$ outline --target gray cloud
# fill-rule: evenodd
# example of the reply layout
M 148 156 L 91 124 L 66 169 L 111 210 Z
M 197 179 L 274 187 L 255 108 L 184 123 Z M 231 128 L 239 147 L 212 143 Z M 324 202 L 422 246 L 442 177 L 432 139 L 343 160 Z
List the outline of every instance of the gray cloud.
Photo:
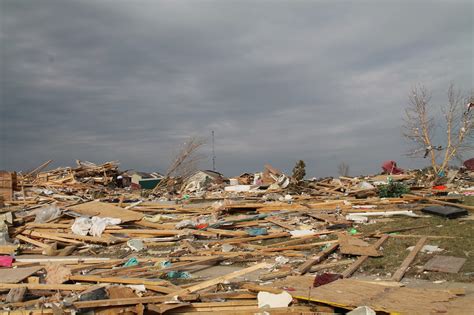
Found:
M 124 168 L 164 171 L 177 145 L 191 134 L 209 136 L 211 129 L 216 131 L 217 167 L 228 175 L 258 170 L 267 162 L 288 171 L 297 159 L 306 159 L 310 176 L 334 175 L 341 160 L 350 163 L 353 173 L 378 172 L 380 161 L 396 158 L 404 167 L 420 167 L 425 161 L 407 159 L 402 154 L 408 149 L 401 136 L 401 119 L 409 89 L 420 81 L 432 89 L 434 104 L 444 103 L 447 86 L 452 82 L 467 90 L 473 87 L 472 73 L 473 39 L 472 3 L 468 1 L 369 2 L 336 4 L 331 2 L 295 1 L 256 2 L 252 1 L 54 1 L 50 0 L 28 1 L 0 0 L 1 86 L 1 145 L 0 168 L 25 169 L 33 167 L 47 159 L 54 159 L 57 165 L 70 165 L 75 158 L 96 161 L 119 159 Z M 210 159 L 201 166 L 210 168 Z

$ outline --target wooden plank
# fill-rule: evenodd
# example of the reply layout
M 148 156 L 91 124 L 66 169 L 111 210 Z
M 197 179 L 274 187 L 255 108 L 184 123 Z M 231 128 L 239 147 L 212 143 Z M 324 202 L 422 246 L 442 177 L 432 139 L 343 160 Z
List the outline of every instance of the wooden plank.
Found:
M 74 302 L 73 305 L 77 308 L 94 308 L 98 307 L 119 306 L 142 304 L 155 303 L 160 303 L 172 300 L 169 294 L 165 296 L 157 296 L 134 298 L 111 299 L 91 301 Z M 183 296 L 179 297 L 184 301 L 191 301 L 195 300 L 199 298 L 203 299 L 204 298 L 214 299 L 219 298 L 232 299 L 230 298 L 241 299 L 239 298 L 247 299 L 253 297 L 246 294 L 234 292 L 225 292 L 223 293 L 215 293 L 193 294 Z
M 340 247 L 340 254 L 352 255 L 363 256 L 378 257 L 382 255 L 375 247 L 360 239 L 353 236 L 347 235 L 344 233 L 339 233 L 338 236 Z
M 427 239 L 427 237 L 422 237 L 417 243 L 413 249 L 410 253 L 405 259 L 402 263 L 401 265 L 391 278 L 392 281 L 396 281 L 399 282 L 403 277 L 410 265 L 414 260 L 419 251 L 421 250 L 423 246 Z
M 340 279 L 322 286 L 313 288 L 314 276 L 304 276 L 302 277 L 291 277 L 282 281 L 276 282 L 273 285 L 280 287 L 287 286 L 294 289 L 291 293 L 294 298 L 322 303 L 344 308 L 351 309 L 361 305 L 365 305 L 377 312 L 395 314 L 434 314 L 442 312 L 452 314 L 465 314 L 467 310 L 472 309 L 472 298 L 457 297 L 446 290 L 436 290 L 424 288 L 412 288 L 393 286 L 394 285 L 387 286 L 386 283 L 360 281 L 351 279 Z
M 174 292 L 171 296 L 182 295 L 195 292 L 209 287 L 217 284 L 222 283 L 237 277 L 241 276 L 263 268 L 267 268 L 271 266 L 270 264 L 263 262 L 258 264 L 257 264 L 247 268 L 233 272 L 229 274 L 205 281 L 187 288 L 179 291 Z
M 123 261 L 119 259 L 115 260 L 111 260 L 110 258 L 90 257 L 41 257 L 33 256 L 33 257 L 25 255 L 26 256 L 17 256 L 15 260 L 14 266 L 19 266 L 23 264 L 39 263 L 40 264 L 60 263 L 67 264 L 82 264 L 86 263 L 89 264 L 109 262 L 117 261 L 118 262 Z
M 159 304 L 148 304 L 147 309 L 149 311 L 154 312 L 159 314 L 163 314 L 166 312 L 171 313 L 167 311 L 169 311 L 178 308 L 182 308 L 182 307 L 190 305 L 190 303 L 185 303 L 181 302 L 183 303 L 179 303 Z
M 241 287 L 246 289 L 250 291 L 256 292 L 260 292 L 260 291 L 272 293 L 277 294 L 281 293 L 285 290 L 277 288 L 268 286 L 266 286 L 258 285 L 250 283 L 246 283 L 245 285 L 244 283 Z
M 310 272 L 315 272 L 335 267 L 346 265 L 353 263 L 353 261 L 351 260 L 340 260 L 342 261 L 330 262 L 332 263 L 321 264 L 314 266 L 311 267 Z
M 113 231 L 109 231 L 112 233 L 116 233 L 128 235 L 131 234 L 145 234 L 159 236 L 173 236 L 183 234 L 185 234 L 185 230 L 166 230 L 160 229 L 162 230 L 152 229 L 119 229 L 121 230 Z
M 369 256 L 361 256 L 350 266 L 342 273 L 343 278 L 347 278 L 351 276 L 367 259 L 368 261 Z M 374 248 L 378 249 L 389 237 L 388 233 L 384 235 L 374 244 Z
M 82 308 L 91 308 L 102 307 L 117 306 L 132 305 L 141 304 L 156 303 L 160 303 L 168 301 L 173 299 L 168 295 L 163 296 L 157 296 L 145 297 L 133 298 L 111 299 L 88 301 L 74 302 L 73 305 L 77 308 L 81 309 Z M 192 295 L 182 296 L 181 299 L 184 300 L 194 300 L 200 297 L 197 293 Z
M 181 243 L 192 253 L 196 253 L 197 251 L 197 249 L 193 246 L 192 246 L 188 240 L 182 240 Z
M 424 266 L 424 270 L 434 271 L 439 272 L 454 273 L 458 273 L 466 261 L 466 258 L 455 257 L 451 256 L 435 256 L 427 262 Z
M 280 247 L 291 245 L 295 245 L 299 244 L 304 243 L 313 239 L 319 239 L 319 235 L 307 235 L 309 236 L 305 236 L 294 239 L 289 240 L 275 243 L 266 246 L 267 248 Z
M 334 314 L 333 309 L 329 307 L 315 306 L 296 306 L 281 308 L 275 308 L 264 310 L 255 306 L 240 306 L 238 307 L 230 307 L 222 309 L 213 308 L 212 310 L 206 311 L 204 309 L 194 310 L 190 310 L 186 307 L 180 308 L 173 310 L 167 311 L 166 314 L 195 315 L 214 315 L 217 313 L 221 315 L 251 315 L 260 314 L 283 315 L 330 315 Z M 325 311 L 318 311 L 323 309 Z
M 410 194 L 405 194 L 407 195 L 403 195 L 414 199 L 421 200 L 426 200 L 433 203 L 443 205 L 451 206 L 460 208 L 465 209 L 470 211 L 474 211 L 474 206 L 470 206 L 458 203 L 454 203 L 450 202 L 442 201 L 432 198 L 421 196 Z
M 180 309 L 177 310 L 178 313 L 187 312 L 207 312 L 211 311 L 215 312 L 232 310 L 234 311 L 238 311 L 251 309 L 251 310 L 255 309 L 258 305 L 258 301 L 254 299 L 252 300 L 233 301 L 219 302 L 209 302 L 191 303 L 187 305 L 182 305 Z M 159 310 L 154 306 L 149 305 L 147 309 L 154 310 Z M 169 313 L 174 313 L 172 312 L 166 312 Z
M 290 236 L 291 235 L 287 232 L 282 232 L 278 233 L 273 233 L 271 234 L 252 237 L 235 238 L 223 240 L 216 241 L 212 241 L 210 242 L 211 244 L 220 243 L 224 243 L 231 244 L 240 243 L 251 242 L 253 241 L 266 239 L 279 238 Z
M 333 240 L 329 241 L 326 241 L 314 243 L 298 245 L 289 246 L 272 248 L 265 248 L 259 251 L 264 252 L 277 252 L 281 251 L 292 250 L 311 249 L 322 245 L 333 244 L 338 242 L 338 240 Z
M 23 280 L 37 272 L 42 269 L 44 268 L 40 266 L 33 266 L 35 267 L 17 268 L 0 269 L 0 283 L 17 283 Z
M 237 237 L 243 237 L 249 235 L 244 231 L 236 231 L 220 229 L 212 228 L 207 228 L 206 231 L 214 233 L 220 235 L 224 236 Z
M 0 245 L 0 254 L 7 255 L 9 255 L 14 254 L 18 247 L 17 245 Z
M 307 273 L 314 264 L 318 263 L 338 248 L 339 244 L 335 243 L 330 246 L 315 256 L 315 257 L 311 258 L 297 268 L 296 273 L 301 275 Z
M 154 281 L 145 279 L 137 278 L 131 278 L 111 277 L 107 277 L 87 275 L 81 276 L 83 275 L 73 275 L 69 277 L 69 279 L 75 281 L 87 282 L 108 283 L 136 284 L 141 284 L 145 285 L 158 286 L 166 285 L 169 283 L 166 281 Z
M 17 235 L 15 238 L 24 242 L 27 243 L 34 245 L 43 249 L 49 248 L 51 246 L 36 240 L 34 240 L 23 235 Z
M 24 287 L 22 288 L 18 288 L 10 289 L 9 293 L 8 293 L 6 299 L 5 297 L 5 302 L 10 303 L 15 303 L 22 302 L 27 289 Z
M 269 217 L 265 219 L 265 220 L 276 225 L 284 228 L 290 231 L 295 230 L 295 227 L 291 225 L 281 221 L 273 217 Z
M 173 292 L 177 290 L 174 288 L 162 286 L 150 285 L 145 285 L 145 287 L 148 291 L 149 290 L 156 292 L 168 294 Z
M 44 284 L 30 283 L 8 284 L 4 283 L 0 283 L 0 289 L 9 289 L 26 287 L 29 290 L 52 290 L 75 291 L 83 291 L 91 287 L 90 285 L 68 284 Z
M 64 238 L 56 235 L 53 235 L 49 233 L 43 233 L 32 231 L 23 231 L 22 234 L 35 237 L 49 239 L 66 243 L 79 244 L 81 244 L 84 243 L 76 240 Z
M 119 218 L 122 222 L 137 221 L 143 219 L 143 214 L 131 210 L 127 210 L 112 204 L 96 201 L 88 202 L 67 208 L 77 213 L 93 216 Z

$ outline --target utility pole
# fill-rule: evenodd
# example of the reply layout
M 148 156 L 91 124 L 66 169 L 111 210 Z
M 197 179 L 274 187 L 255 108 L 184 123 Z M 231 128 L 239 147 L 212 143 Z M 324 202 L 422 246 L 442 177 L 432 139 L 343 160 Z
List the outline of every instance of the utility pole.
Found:
M 216 171 L 215 164 L 216 157 L 215 154 L 215 143 L 214 134 L 214 130 L 211 131 L 212 137 L 212 170 L 215 171 Z

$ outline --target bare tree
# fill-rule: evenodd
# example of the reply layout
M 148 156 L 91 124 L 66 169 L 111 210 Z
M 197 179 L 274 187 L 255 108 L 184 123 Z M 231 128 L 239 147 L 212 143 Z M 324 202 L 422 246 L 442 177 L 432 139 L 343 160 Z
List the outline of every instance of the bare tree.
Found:
M 349 176 L 349 173 L 350 169 L 349 165 L 344 162 L 341 162 L 338 166 L 338 172 L 340 176 L 344 176 L 345 177 Z
M 177 176 L 186 177 L 196 170 L 198 162 L 204 158 L 204 156 L 198 153 L 199 148 L 203 146 L 207 142 L 203 139 L 195 136 L 191 136 L 184 142 L 167 171 L 165 176 L 168 177 L 173 175 Z
M 423 86 L 414 88 L 409 96 L 409 105 L 405 112 L 404 136 L 415 146 L 409 151 L 408 155 L 412 157 L 422 156 L 430 158 L 431 164 L 436 174 L 439 174 L 446 169 L 453 158 L 461 158 L 464 152 L 474 149 L 474 98 L 472 94 L 468 97 L 463 96 L 461 92 L 451 85 L 448 90 L 448 103 L 441 108 L 444 124 L 437 124 L 436 116 L 430 103 L 431 99 L 431 93 Z M 439 125 L 444 125 L 446 137 L 442 140 L 435 137 L 435 128 Z
M 197 151 L 206 143 L 205 139 L 200 138 L 195 136 L 191 136 L 183 143 L 178 152 L 173 159 L 171 164 L 168 169 L 163 179 L 160 184 L 155 187 L 154 192 L 160 189 L 168 180 L 172 176 L 188 177 L 197 170 L 198 162 L 205 157 Z
M 306 175 L 306 171 L 305 168 L 306 166 L 304 161 L 302 160 L 298 160 L 300 161 L 297 161 L 292 171 L 292 178 L 295 182 L 299 182 L 303 180 Z

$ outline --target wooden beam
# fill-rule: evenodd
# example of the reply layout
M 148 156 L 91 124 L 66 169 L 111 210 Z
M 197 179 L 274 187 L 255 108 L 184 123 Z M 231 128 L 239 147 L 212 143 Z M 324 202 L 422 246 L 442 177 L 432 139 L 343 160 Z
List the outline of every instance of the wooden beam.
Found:
M 87 289 L 91 288 L 91 285 L 67 284 L 44 284 L 30 283 L 8 284 L 4 283 L 0 283 L 0 289 L 9 289 L 26 287 L 29 290 L 52 290 L 75 291 L 83 291 Z
M 333 240 L 329 241 L 326 241 L 314 243 L 298 245 L 289 246 L 272 248 L 265 248 L 259 251 L 264 252 L 276 252 L 289 250 L 293 250 L 298 249 L 296 250 L 307 249 L 311 249 L 322 245 L 333 244 L 338 242 L 338 240 Z
M 145 279 L 137 278 L 131 278 L 111 277 L 107 277 L 87 275 L 81 276 L 83 275 L 70 275 L 69 280 L 85 282 L 109 283 L 135 284 L 140 284 L 154 286 L 161 286 L 169 284 L 167 281 L 154 281 Z
M 277 294 L 281 293 L 285 290 L 281 289 L 279 289 L 274 287 L 258 285 L 250 283 L 245 283 L 247 284 L 243 284 L 241 287 L 246 289 L 250 291 L 256 292 L 260 292 L 260 291 L 272 293 Z
M 315 257 L 311 258 L 301 265 L 300 265 L 296 271 L 296 273 L 301 275 L 306 273 L 315 264 L 320 262 L 321 261 L 338 248 L 339 244 L 335 243 L 330 246 L 315 256 Z
M 442 205 L 451 206 L 464 209 L 471 211 L 474 211 L 474 206 L 470 206 L 458 203 L 454 203 L 450 202 L 442 201 L 432 198 L 421 196 L 410 194 L 406 194 L 403 196 L 407 196 L 414 199 L 421 200 L 426 200 L 433 203 Z
M 192 245 L 188 240 L 182 240 L 182 244 L 192 253 L 196 253 L 197 251 L 197 249 L 193 246 Z
M 265 219 L 265 220 L 276 225 L 284 228 L 291 231 L 296 229 L 295 228 L 295 227 L 279 220 L 275 218 L 271 217 L 269 217 Z
M 0 254 L 6 255 L 10 255 L 15 253 L 15 252 L 18 247 L 17 245 L 0 245 Z
M 39 241 L 34 240 L 23 235 L 17 235 L 15 238 L 24 242 L 27 243 L 34 245 L 43 249 L 49 248 L 50 246 L 50 245 L 43 243 Z
M 253 241 L 266 239 L 279 238 L 290 236 L 291 235 L 287 232 L 282 232 L 278 233 L 273 233 L 271 234 L 252 237 L 235 238 L 223 240 L 208 242 L 212 244 L 219 243 L 224 243 L 231 244 L 240 243 L 251 242 Z
M 172 293 L 171 296 L 182 295 L 195 292 L 209 287 L 217 284 L 225 282 L 232 279 L 252 272 L 263 268 L 267 268 L 271 266 L 271 265 L 265 262 L 260 263 L 250 267 L 239 270 L 226 275 L 222 276 L 206 281 L 200 283 L 179 291 Z
M 170 296 L 166 295 L 164 296 L 156 296 L 146 297 L 128 298 L 110 299 L 100 300 L 86 301 L 74 302 L 73 305 L 77 308 L 81 309 L 82 308 L 92 308 L 114 306 L 120 306 L 141 304 L 156 303 L 160 303 L 172 300 Z M 184 300 L 195 300 L 199 298 L 199 294 L 194 294 L 192 295 L 182 296 L 181 299 Z
M 427 237 L 422 237 L 417 243 L 413 249 L 408 256 L 407 256 L 398 269 L 394 274 L 391 279 L 392 281 L 396 281 L 398 282 L 402 279 L 410 265 L 414 260 L 419 251 L 421 250 L 423 246 L 427 239 Z
M 351 276 L 367 259 L 368 261 L 369 256 L 360 256 L 357 260 L 342 273 L 343 278 L 347 278 Z M 389 238 L 389 234 L 385 234 L 374 244 L 374 248 L 377 249 Z

